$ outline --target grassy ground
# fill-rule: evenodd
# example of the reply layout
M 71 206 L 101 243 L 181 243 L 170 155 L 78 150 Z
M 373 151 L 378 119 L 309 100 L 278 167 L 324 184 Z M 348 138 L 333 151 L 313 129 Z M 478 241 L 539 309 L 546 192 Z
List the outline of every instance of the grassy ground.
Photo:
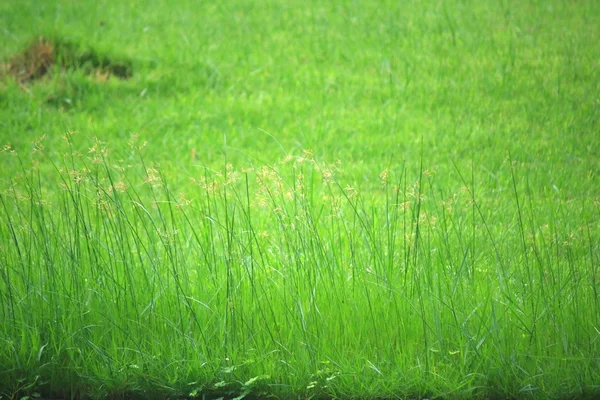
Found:
M 0 3 L 2 77 L 0 81 L 0 239 L 0 397 L 265 398 L 589 398 L 600 395 L 600 228 L 600 97 L 600 3 L 593 1 L 438 1 L 377 2 L 234 1 L 209 3 L 180 0 L 107 2 L 27 1 Z M 44 73 L 29 73 L 32 48 Z

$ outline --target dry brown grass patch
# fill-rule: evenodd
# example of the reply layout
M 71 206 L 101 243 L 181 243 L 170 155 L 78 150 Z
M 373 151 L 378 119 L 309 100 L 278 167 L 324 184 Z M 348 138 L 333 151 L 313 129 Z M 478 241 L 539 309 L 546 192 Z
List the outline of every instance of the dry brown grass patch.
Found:
M 40 37 L 32 43 L 22 52 L 14 56 L 6 63 L 5 68 L 6 72 L 22 83 L 41 78 L 48 73 L 55 61 L 55 56 L 54 47 L 52 43 L 43 37 Z
M 41 79 L 52 71 L 55 65 L 62 70 L 81 70 L 95 80 L 101 82 L 105 82 L 113 76 L 119 79 L 129 79 L 132 75 L 132 67 L 129 61 L 114 61 L 106 56 L 99 54 L 91 49 L 82 47 L 70 42 L 55 40 L 40 36 L 22 51 L 11 58 L 0 66 L 0 74 L 13 77 L 20 85 Z

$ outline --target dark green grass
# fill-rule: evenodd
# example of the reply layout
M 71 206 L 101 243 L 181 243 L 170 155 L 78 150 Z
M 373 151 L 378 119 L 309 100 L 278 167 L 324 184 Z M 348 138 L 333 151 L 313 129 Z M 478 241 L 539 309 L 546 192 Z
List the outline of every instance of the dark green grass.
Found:
M 600 5 L 593 1 L 553 1 L 351 2 L 122 2 L 7 2 L 0 4 L 0 58 L 8 60 L 41 35 L 112 60 L 131 62 L 131 79 L 100 79 L 84 68 L 56 68 L 38 81 L 21 84 L 5 76 L 0 84 L 0 143 L 8 145 L 1 156 L 0 192 L 0 395 L 6 397 L 164 397 L 399 398 L 583 398 L 598 395 L 600 326 L 597 286 L 599 276 L 599 140 L 600 49 L 597 45 Z

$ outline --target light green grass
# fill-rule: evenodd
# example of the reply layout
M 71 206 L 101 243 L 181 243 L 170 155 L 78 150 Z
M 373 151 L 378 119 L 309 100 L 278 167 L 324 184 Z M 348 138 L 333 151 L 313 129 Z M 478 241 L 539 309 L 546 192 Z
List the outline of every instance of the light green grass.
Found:
M 0 395 L 9 398 L 38 394 L 47 397 L 132 397 L 273 396 L 283 398 L 386 398 L 409 397 L 478 398 L 582 398 L 600 393 L 600 301 L 596 287 L 600 278 L 599 96 L 600 91 L 599 2 L 546 1 L 356 2 L 141 2 L 117 3 L 25 2 L 0 4 L 1 59 L 7 60 L 40 34 L 79 43 L 116 58 L 133 60 L 134 75 L 131 80 L 102 82 L 79 71 L 58 72 L 24 88 L 7 78 L 0 82 L 0 143 L 9 145 L 1 155 L 0 190 Z

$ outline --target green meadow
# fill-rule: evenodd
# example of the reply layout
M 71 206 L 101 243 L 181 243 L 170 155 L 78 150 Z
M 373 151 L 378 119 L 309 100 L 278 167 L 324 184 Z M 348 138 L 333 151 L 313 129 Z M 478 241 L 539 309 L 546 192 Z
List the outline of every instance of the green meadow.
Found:
M 0 2 L 0 279 L 0 399 L 580 399 L 600 397 L 600 4 L 594 0 L 241 1 L 141 0 L 110 1 L 24 0 Z

